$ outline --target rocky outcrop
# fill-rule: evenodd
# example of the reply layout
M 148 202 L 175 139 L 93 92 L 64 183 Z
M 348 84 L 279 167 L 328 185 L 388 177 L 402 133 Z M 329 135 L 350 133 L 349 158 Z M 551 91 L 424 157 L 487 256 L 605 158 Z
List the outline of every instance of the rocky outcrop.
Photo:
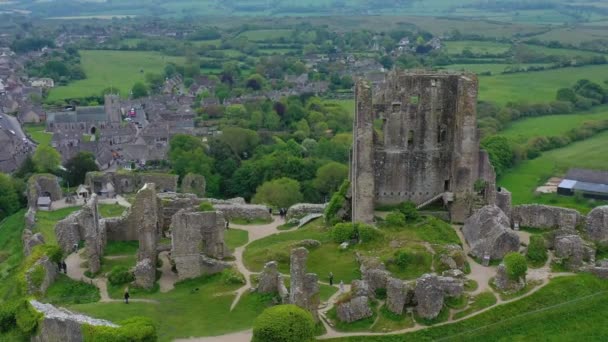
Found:
M 399 315 L 403 313 L 406 306 L 411 305 L 414 297 L 414 290 L 413 286 L 402 280 L 394 278 L 390 278 L 387 283 L 387 308 L 392 312 Z
M 323 214 L 327 204 L 321 204 L 299 203 L 301 204 L 296 204 L 290 207 L 287 211 L 287 220 L 294 219 L 300 219 L 310 214 Z
M 595 247 L 591 244 L 585 241 L 579 235 L 560 235 L 555 238 L 554 246 L 555 256 L 561 259 L 567 269 L 571 271 L 580 271 L 588 262 L 595 263 Z
M 43 314 L 43 317 L 39 324 L 39 333 L 31 338 L 31 342 L 82 342 L 84 338 L 82 331 L 83 325 L 100 326 L 118 328 L 118 326 L 108 321 L 93 318 L 83 315 L 73 313 L 65 309 L 58 308 L 50 304 L 44 304 L 34 300 L 29 302 L 35 310 Z
M 464 284 L 463 280 L 450 277 L 439 276 L 437 277 L 439 284 L 440 288 L 443 290 L 444 294 L 448 297 L 457 297 L 463 294 L 464 290 Z
M 204 197 L 206 189 L 206 180 L 204 176 L 192 173 L 188 173 L 182 180 L 182 193 L 189 193 L 197 195 L 199 197 Z
M 51 261 L 47 256 L 43 256 L 31 267 L 25 272 L 25 278 L 29 295 L 30 294 L 41 295 L 45 294 L 47 290 L 55 280 L 58 274 L 58 270 L 56 264 Z
M 586 229 L 588 237 L 592 240 L 596 242 L 604 243 L 608 243 L 608 206 L 602 206 L 594 208 L 587 216 L 586 223 Z
M 24 229 L 22 236 L 22 241 L 24 249 L 24 254 L 25 256 L 29 256 L 35 246 L 46 244 L 43 235 L 40 233 L 32 234 L 31 230 L 27 229 Z
M 505 214 L 508 218 L 511 218 L 512 214 L 512 197 L 511 192 L 510 192 L 505 188 L 501 187 L 496 193 L 496 204 Z
M 387 282 L 390 277 L 390 272 L 380 269 L 367 269 L 363 274 L 363 279 L 369 284 L 370 290 L 373 294 L 379 289 L 387 289 Z
M 502 259 L 507 252 L 518 251 L 520 241 L 518 235 L 510 229 L 510 221 L 500 208 L 494 205 L 490 205 L 482 208 L 473 214 L 470 218 L 466 220 L 462 231 L 465 238 L 470 247 L 472 256 L 482 259 L 487 255 L 493 260 Z
M 278 293 L 283 280 L 282 277 L 278 271 L 278 265 L 276 261 L 272 261 L 265 264 L 264 268 L 259 278 L 259 282 L 256 291 L 260 293 Z
M 526 284 L 525 279 L 521 278 L 516 280 L 511 279 L 508 275 L 504 264 L 500 264 L 497 268 L 496 277 L 495 275 L 494 282 L 495 286 L 500 290 L 504 292 L 516 292 L 524 288 Z
M 339 320 L 343 322 L 350 323 L 363 319 L 370 317 L 374 314 L 372 311 L 369 304 L 369 298 L 365 296 L 358 296 L 350 299 L 350 300 L 343 302 L 337 304 L 336 309 L 337 315 Z
M 417 303 L 416 310 L 417 314 L 423 318 L 432 319 L 437 317 L 443 307 L 444 299 L 444 293 L 440 286 L 437 276 L 426 274 L 417 280 L 415 290 L 415 299 Z
M 439 256 L 440 269 L 448 270 L 457 269 L 463 271 L 466 267 L 466 255 L 463 250 L 459 245 L 453 244 L 449 244 L 442 247 L 442 250 Z
M 28 207 L 32 208 L 36 208 L 38 199 L 40 197 L 50 197 L 51 201 L 56 201 L 63 198 L 63 193 L 57 177 L 50 174 L 36 174 L 29 178 L 27 186 L 27 193 Z
M 266 206 L 260 205 L 236 204 L 214 204 L 215 209 L 222 212 L 226 218 L 226 219 L 230 220 L 239 219 L 249 221 L 264 221 L 271 222 L 272 218 Z
M 517 224 L 521 227 L 544 229 L 565 229 L 574 230 L 576 226 L 584 222 L 584 218 L 578 211 L 571 209 L 550 206 L 534 204 L 532 205 L 522 205 L 513 207 L 512 217 L 514 224 Z
M 30 207 L 26 213 L 24 217 L 25 219 L 25 228 L 31 230 L 33 230 L 35 226 L 36 222 L 36 210 L 32 207 Z
M 308 250 L 301 248 L 292 249 L 290 263 L 290 276 L 291 274 L 290 287 L 289 302 L 309 311 L 312 314 L 315 321 L 318 321 L 318 314 L 317 310 L 319 305 L 319 290 L 318 278 L 316 274 L 308 273 L 306 271 L 306 263 L 308 255 Z

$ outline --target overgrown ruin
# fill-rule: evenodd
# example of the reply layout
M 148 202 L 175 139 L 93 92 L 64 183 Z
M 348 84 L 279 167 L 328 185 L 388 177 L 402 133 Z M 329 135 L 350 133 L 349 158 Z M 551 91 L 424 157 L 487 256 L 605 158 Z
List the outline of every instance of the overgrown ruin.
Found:
M 354 139 L 351 163 L 352 203 L 352 218 L 354 222 L 372 223 L 376 206 L 396 205 L 410 200 L 420 207 L 442 200 L 449 210 L 452 222 L 463 222 L 471 213 L 473 208 L 495 203 L 495 174 L 486 152 L 480 149 L 476 110 L 478 83 L 476 75 L 463 73 L 442 73 L 422 71 L 395 71 L 388 74 L 386 80 L 375 93 L 368 81 L 361 80 L 355 85 L 356 111 L 353 131 Z

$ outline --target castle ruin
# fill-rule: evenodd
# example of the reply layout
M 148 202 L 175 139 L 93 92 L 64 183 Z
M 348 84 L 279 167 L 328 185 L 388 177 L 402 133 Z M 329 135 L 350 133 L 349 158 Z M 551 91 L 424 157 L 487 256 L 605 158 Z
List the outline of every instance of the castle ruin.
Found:
M 442 200 L 449 210 L 451 221 L 462 222 L 471 214 L 473 209 L 495 201 L 495 174 L 486 152 L 480 150 L 476 111 L 478 80 L 474 74 L 418 71 L 392 71 L 375 92 L 366 80 L 359 80 L 355 86 L 356 110 L 353 130 L 354 138 L 351 162 L 352 218 L 354 222 L 373 222 L 375 206 L 395 205 L 410 200 L 420 207 Z

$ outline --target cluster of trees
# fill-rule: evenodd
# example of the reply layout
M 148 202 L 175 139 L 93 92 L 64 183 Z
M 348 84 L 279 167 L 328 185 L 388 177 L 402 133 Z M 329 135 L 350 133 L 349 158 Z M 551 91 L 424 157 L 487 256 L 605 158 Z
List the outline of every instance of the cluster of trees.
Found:
M 27 70 L 30 77 L 45 77 L 53 79 L 58 85 L 65 85 L 71 81 L 85 79 L 86 75 L 80 63 L 80 56 L 78 52 L 75 48 L 69 47 L 63 52 L 54 51 L 37 61 L 28 63 Z
M 17 53 L 25 53 L 34 51 L 38 51 L 45 47 L 51 48 L 56 47 L 54 43 L 51 39 L 36 37 L 25 38 L 17 39 L 11 44 L 10 48 Z

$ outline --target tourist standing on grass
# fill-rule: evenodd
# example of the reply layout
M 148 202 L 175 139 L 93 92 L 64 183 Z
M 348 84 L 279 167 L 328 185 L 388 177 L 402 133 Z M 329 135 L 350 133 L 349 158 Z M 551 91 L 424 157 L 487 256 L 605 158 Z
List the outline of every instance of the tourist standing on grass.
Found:
M 127 288 L 126 287 L 124 295 L 124 299 L 126 304 L 129 304 L 129 297 L 130 299 L 129 289 Z
M 333 286 L 333 279 L 334 277 L 333 272 L 330 272 L 329 275 L 329 285 L 332 286 Z

